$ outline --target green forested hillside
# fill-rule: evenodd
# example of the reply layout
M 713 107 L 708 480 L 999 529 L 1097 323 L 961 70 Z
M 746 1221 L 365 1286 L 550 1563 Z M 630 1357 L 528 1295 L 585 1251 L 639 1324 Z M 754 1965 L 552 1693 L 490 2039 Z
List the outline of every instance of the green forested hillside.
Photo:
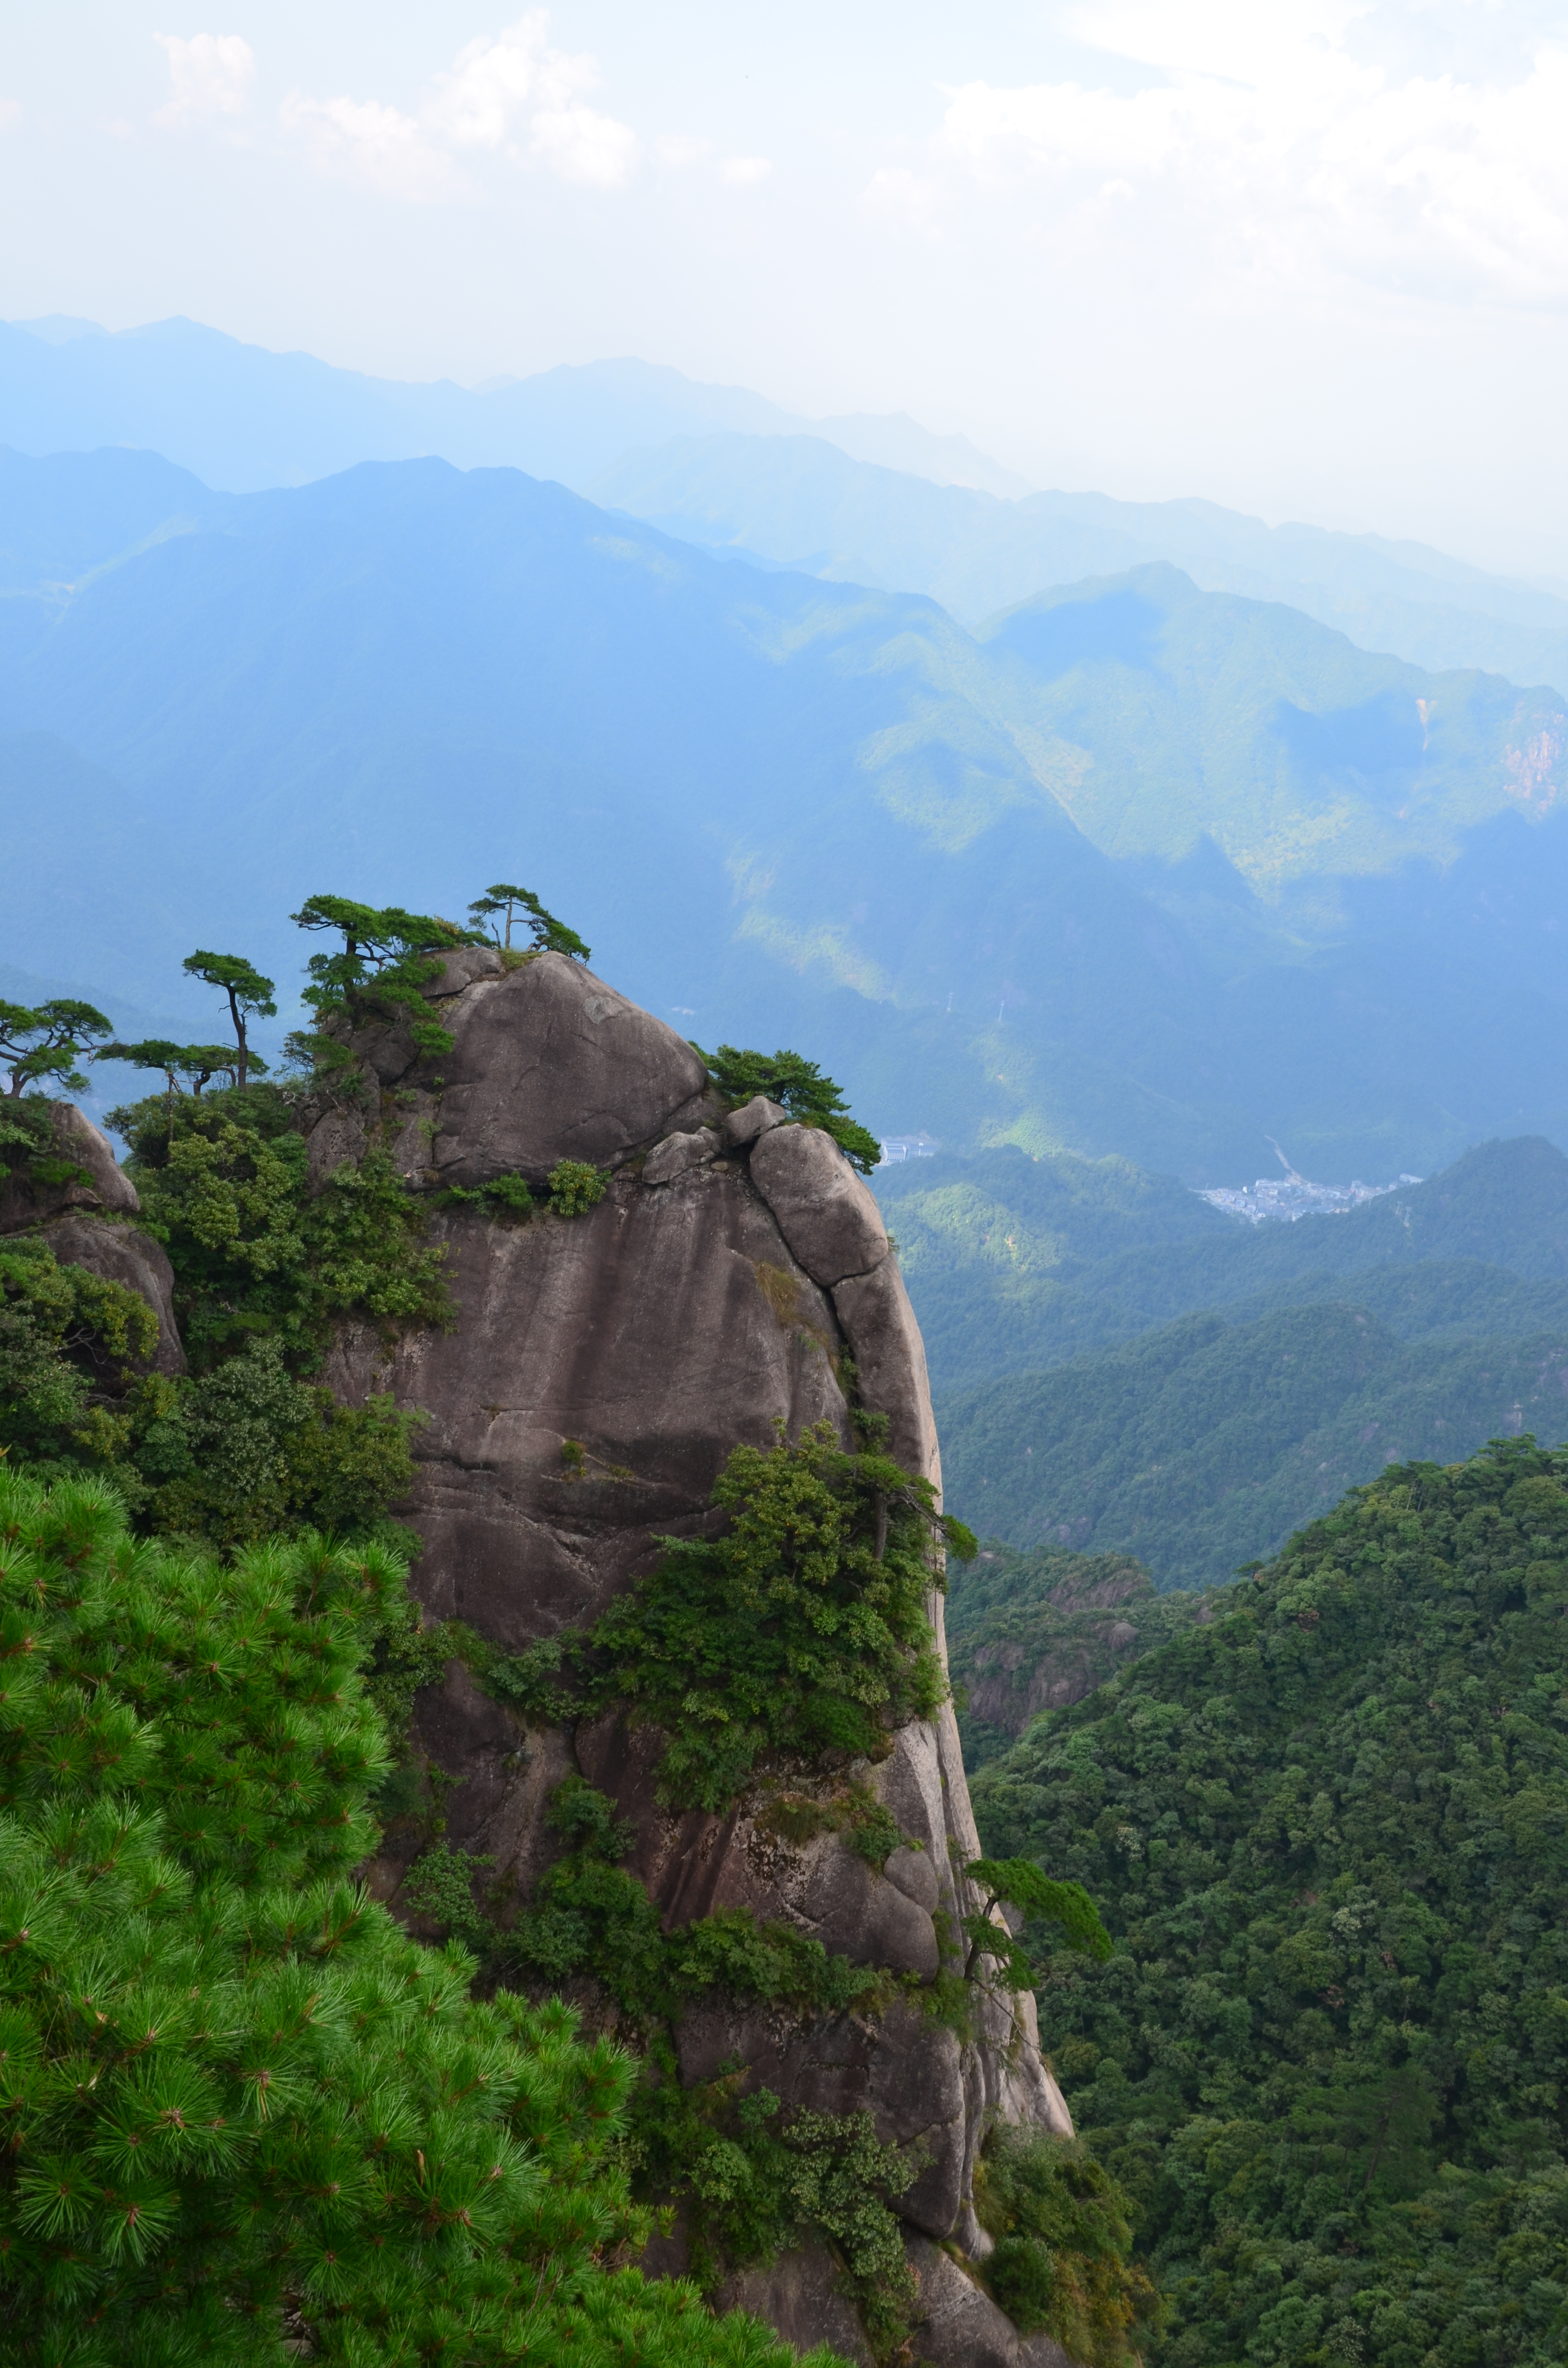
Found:
M 1426 1456 L 1445 1463 L 1473 1452 L 1489 1438 L 1528 1429 L 1552 1443 L 1568 1432 L 1568 1328 L 1519 1339 L 1404 1343 L 1362 1308 L 1329 1301 L 1232 1325 L 1216 1312 L 1188 1316 L 1123 1347 L 1085 1356 L 1044 1374 L 1018 1375 L 943 1402 L 940 1413 L 948 1502 L 971 1526 L 1022 1545 L 1043 1543 L 1139 1555 L 1162 1588 L 1221 1584 L 1243 1562 L 1273 1553 L 1289 1531 L 1392 1463 Z
M 1081 1699 L 1130 1659 L 1210 1616 L 1211 1598 L 1200 1592 L 1156 1593 L 1146 1570 L 1133 1559 L 1117 1554 L 1080 1555 L 1053 1546 L 1020 1552 L 991 1538 L 970 1564 L 949 1565 L 945 1631 L 966 1767 L 971 1771 L 1008 1748 L 1039 1712 Z
M 942 1156 L 878 1170 L 876 1188 L 896 1234 L 912 1297 L 922 1324 L 934 1385 L 941 1392 L 1002 1373 L 1040 1370 L 1201 1309 L 1226 1308 L 1236 1319 L 1312 1300 L 1350 1297 L 1406 1340 L 1454 1334 L 1506 1338 L 1568 1321 L 1568 1157 L 1537 1136 L 1482 1144 L 1436 1177 L 1343 1213 L 1253 1227 L 1217 1212 L 1174 1182 L 1116 1161 L 997 1150 L 969 1160 Z
M 1457 1467 L 1399 1466 L 1295 1537 L 1277 1562 L 1216 1601 L 1217 1617 L 1149 1653 L 1086 1700 L 1042 1720 L 973 1786 L 987 1851 L 1022 1853 L 1090 1889 L 1116 1943 L 1103 1964 L 1039 1948 L 1040 2024 L 1080 2129 L 1141 2203 L 1141 2237 L 1171 2308 L 1154 2359 L 1171 2368 L 1547 2368 L 1568 2351 L 1568 1458 L 1519 1440 Z

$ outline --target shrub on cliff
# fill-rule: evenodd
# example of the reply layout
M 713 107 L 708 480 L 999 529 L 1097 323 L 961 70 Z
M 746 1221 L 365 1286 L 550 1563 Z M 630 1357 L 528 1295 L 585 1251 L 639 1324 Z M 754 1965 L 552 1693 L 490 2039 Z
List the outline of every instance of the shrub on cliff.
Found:
M 563 1718 L 614 1705 L 664 1731 L 659 1797 L 674 1805 L 722 1809 L 744 1791 L 763 1754 L 848 1758 L 878 1751 L 890 1726 L 935 1712 L 948 1689 L 926 1610 L 930 1588 L 940 1585 L 939 1549 L 972 1554 L 975 1542 L 960 1523 L 937 1513 L 934 1488 L 879 1452 L 844 1452 L 827 1422 L 771 1449 L 734 1448 L 710 1497 L 728 1520 L 717 1540 L 665 1538 L 656 1569 L 588 1630 L 560 1637 L 505 1662 L 493 1656 L 485 1679 L 494 1691 L 540 1716 Z
M 402 1583 L 394 1557 L 329 1551 L 316 1540 L 254 1551 L 228 1569 L 129 1541 L 113 1495 L 87 1485 L 47 1489 L 0 1470 L 0 2358 L 39 2367 L 278 2367 L 301 2353 L 346 2368 L 666 2361 L 675 2368 L 783 2368 L 789 2355 L 750 2321 L 709 2319 L 690 2287 L 654 2287 L 604 2264 L 640 2235 L 613 2146 L 631 2074 L 618 2050 L 580 2039 L 565 2009 L 468 1998 L 470 1959 L 412 1942 L 349 1875 L 374 1836 L 365 1804 L 387 1748 L 356 1669 Z

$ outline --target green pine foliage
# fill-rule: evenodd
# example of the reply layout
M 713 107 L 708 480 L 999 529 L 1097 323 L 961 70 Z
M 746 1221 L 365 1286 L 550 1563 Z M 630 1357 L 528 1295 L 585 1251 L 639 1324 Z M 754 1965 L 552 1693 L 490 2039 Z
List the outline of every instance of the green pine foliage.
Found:
M 1562 1910 L 1568 1860 L 1568 1452 L 1499 1441 L 1467 1464 L 1397 1466 L 1293 1538 L 1278 1559 L 1214 1600 L 1215 1619 L 1148 1653 L 1081 1703 L 1048 1716 L 974 1781 L 975 1809 L 989 1849 L 1027 1856 L 1091 1891 L 1115 1942 L 1106 1963 L 1040 1946 L 1041 2028 L 1085 2141 L 1137 2203 L 1142 2246 L 1169 2301 L 1170 2323 L 1153 2357 L 1173 2368 L 1544 2368 L 1568 2352 L 1568 1947 Z
M 735 1109 L 760 1094 L 786 1109 L 793 1118 L 828 1132 L 859 1171 L 868 1175 L 878 1166 L 881 1156 L 880 1141 L 849 1115 L 848 1105 L 835 1083 L 815 1064 L 792 1052 L 779 1050 L 771 1056 L 722 1044 L 712 1055 L 695 1046 L 719 1090 Z
M 613 2046 L 582 2039 L 565 2009 L 470 1997 L 471 1959 L 415 1944 L 350 1878 L 375 1838 L 367 1801 L 388 1748 L 356 1668 L 402 1581 L 394 1556 L 330 1551 L 317 1540 L 256 1550 L 227 1567 L 129 1540 L 115 1497 L 87 1484 L 53 1489 L 0 1471 L 0 2106 L 8 2134 L 0 2175 L 0 2356 L 21 2365 L 278 2368 L 298 2353 L 347 2367 L 653 2361 L 732 2368 L 783 2368 L 788 2353 L 753 2323 L 708 2318 L 690 2287 L 655 2286 L 612 2266 L 618 2247 L 642 2241 L 617 2150 L 631 2069 Z

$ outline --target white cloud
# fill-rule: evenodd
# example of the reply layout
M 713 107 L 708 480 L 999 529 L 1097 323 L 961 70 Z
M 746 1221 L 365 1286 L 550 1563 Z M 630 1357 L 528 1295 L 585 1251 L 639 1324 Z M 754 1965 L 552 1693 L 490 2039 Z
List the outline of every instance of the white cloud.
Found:
M 300 139 L 316 169 L 394 199 L 416 202 L 448 201 L 466 194 L 466 184 L 449 155 L 433 142 L 419 122 L 392 107 L 344 97 L 319 102 L 294 92 L 283 100 L 278 118 L 285 133 Z
M 639 159 L 640 142 L 628 126 L 582 105 L 539 112 L 531 119 L 528 157 L 570 183 L 609 189 L 622 188 L 631 177 Z
M 870 204 L 889 215 L 902 217 L 917 228 L 925 229 L 933 222 L 941 207 L 944 193 L 940 182 L 931 177 L 919 176 L 904 167 L 883 167 L 874 174 L 864 194 Z
M 20 103 L 13 99 L 0 99 L 0 131 L 6 131 L 15 127 L 21 120 L 22 111 Z
M 460 145 L 496 150 L 508 139 L 518 118 L 528 108 L 553 114 L 565 111 L 585 93 L 597 87 L 600 78 L 597 62 L 591 55 L 564 53 L 548 46 L 549 12 L 536 9 L 497 35 L 475 39 L 460 51 L 449 72 L 437 77 L 435 93 L 422 112 L 433 129 Z
M 1568 50 L 1544 43 L 1510 82 L 1465 81 L 1446 74 L 1394 80 L 1356 53 L 1354 35 L 1368 8 L 1344 0 L 1193 0 L 1184 6 L 1108 0 L 1073 17 L 1076 35 L 1161 75 L 1143 88 L 1091 88 L 1069 82 L 999 89 L 979 82 L 953 93 L 934 151 L 960 184 L 1002 192 L 1030 186 L 1052 222 L 1085 236 L 1096 197 L 1124 190 L 1147 209 L 1152 236 L 1179 238 L 1216 268 L 1303 287 L 1346 276 L 1407 290 L 1559 305 L 1568 299 Z
M 504 151 L 513 161 L 548 170 L 569 183 L 610 190 L 627 185 L 641 160 L 641 143 L 632 129 L 583 102 L 600 79 L 596 59 L 551 48 L 548 12 L 535 9 L 498 34 L 477 37 L 460 50 L 449 70 L 438 75 L 416 117 L 376 101 L 291 96 L 280 110 L 284 131 L 302 140 L 315 166 L 399 199 L 430 203 L 473 194 L 475 186 L 458 163 L 459 155 Z
M 700 163 L 711 154 L 711 143 L 705 139 L 678 135 L 660 137 L 653 144 L 653 154 L 660 164 L 673 167 L 686 167 Z
M 205 118 L 239 115 L 245 109 L 248 86 L 255 74 L 256 60 L 249 45 L 241 36 L 199 33 L 187 40 L 157 32 L 153 37 L 166 53 L 171 81 L 171 97 L 153 120 L 168 128 L 180 128 Z
M 726 184 L 738 187 L 754 185 L 767 178 L 773 170 L 771 160 L 764 157 L 744 155 L 728 158 L 721 167 L 721 177 Z

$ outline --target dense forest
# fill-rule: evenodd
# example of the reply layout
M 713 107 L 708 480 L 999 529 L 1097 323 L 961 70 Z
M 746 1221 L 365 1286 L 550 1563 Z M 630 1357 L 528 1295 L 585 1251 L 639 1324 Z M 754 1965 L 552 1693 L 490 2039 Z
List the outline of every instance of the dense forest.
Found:
M 1334 2368 L 1344 2361 L 1431 2368 L 1560 2362 L 1568 2344 L 1568 2126 L 1563 2120 L 1568 1983 L 1562 1914 L 1568 1779 L 1564 1604 L 1568 1602 L 1568 1454 L 1504 1440 L 1465 1464 L 1396 1467 L 1292 1538 L 1279 1557 L 1210 1600 L 1211 1620 L 1171 1637 L 1076 1704 L 1046 1715 L 972 1787 L 985 1846 L 1034 1856 L 1094 1894 L 1115 1944 L 1103 1963 L 1040 1949 L 1041 2030 L 1085 2136 L 1131 2194 L 1169 2317 L 1155 2356 L 1177 2368 Z

